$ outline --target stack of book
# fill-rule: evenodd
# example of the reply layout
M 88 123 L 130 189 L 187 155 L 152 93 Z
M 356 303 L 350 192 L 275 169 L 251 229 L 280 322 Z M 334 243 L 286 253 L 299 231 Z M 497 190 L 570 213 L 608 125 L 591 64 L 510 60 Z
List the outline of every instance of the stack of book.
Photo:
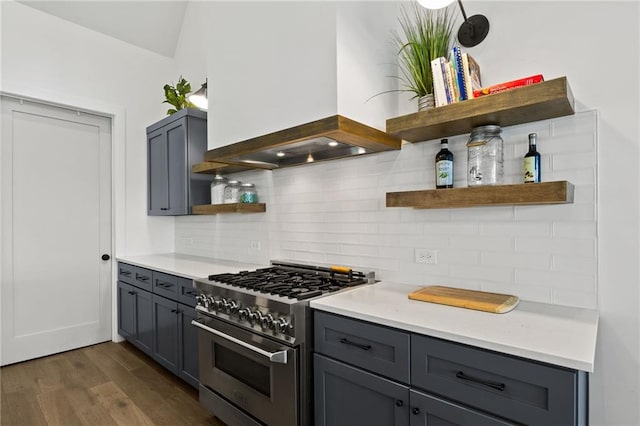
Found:
M 431 60 L 435 102 L 436 107 L 442 106 L 491 94 L 498 93 L 515 88 L 539 83 L 544 81 L 542 74 L 538 74 L 482 88 L 480 73 L 480 67 L 473 57 L 456 46 L 450 51 L 449 58 L 441 57 Z
M 467 53 L 462 51 L 459 47 L 454 47 L 451 51 L 448 59 L 444 57 L 435 58 L 431 63 L 433 77 L 435 102 L 436 106 L 442 106 L 461 101 L 474 98 L 474 92 L 482 89 L 480 73 L 480 67 L 473 57 Z

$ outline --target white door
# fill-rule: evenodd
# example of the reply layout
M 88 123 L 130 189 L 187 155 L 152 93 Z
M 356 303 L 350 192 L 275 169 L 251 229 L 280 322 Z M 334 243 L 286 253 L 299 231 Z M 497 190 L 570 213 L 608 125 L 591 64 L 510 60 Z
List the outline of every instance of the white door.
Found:
M 103 254 L 111 255 L 111 119 L 93 114 L 2 96 L 0 163 L 1 236 L 1 353 L 0 366 L 106 341 L 111 339 L 111 260 L 101 260 Z

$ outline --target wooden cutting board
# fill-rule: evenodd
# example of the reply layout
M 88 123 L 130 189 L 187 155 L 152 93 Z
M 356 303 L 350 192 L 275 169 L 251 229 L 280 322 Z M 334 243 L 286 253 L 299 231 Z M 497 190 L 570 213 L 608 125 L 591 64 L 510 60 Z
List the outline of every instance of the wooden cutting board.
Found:
M 505 313 L 510 311 L 515 308 L 519 301 L 517 296 L 456 288 L 440 286 L 429 286 L 408 294 L 410 299 L 453 306 L 483 311 L 493 313 Z

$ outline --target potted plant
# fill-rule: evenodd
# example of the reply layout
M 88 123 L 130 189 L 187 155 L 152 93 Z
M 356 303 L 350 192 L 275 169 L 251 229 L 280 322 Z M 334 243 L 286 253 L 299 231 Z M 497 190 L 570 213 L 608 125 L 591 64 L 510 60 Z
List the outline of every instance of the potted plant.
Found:
M 400 69 L 399 78 L 403 86 L 400 91 L 415 93 L 413 98 L 418 98 L 419 110 L 434 106 L 433 83 L 433 76 L 431 66 L 431 61 L 439 57 L 447 57 L 452 43 L 453 15 L 449 7 L 435 10 L 425 8 L 413 2 L 412 14 L 403 6 L 400 18 L 401 34 L 397 31 L 392 32 L 393 42 L 397 49 L 398 65 Z
M 167 115 L 170 115 L 184 108 L 193 108 L 196 106 L 188 100 L 187 96 L 191 91 L 190 83 L 180 76 L 178 82 L 175 87 L 166 83 L 164 86 L 165 100 L 163 103 L 167 103 L 173 106 L 175 108 L 167 109 Z

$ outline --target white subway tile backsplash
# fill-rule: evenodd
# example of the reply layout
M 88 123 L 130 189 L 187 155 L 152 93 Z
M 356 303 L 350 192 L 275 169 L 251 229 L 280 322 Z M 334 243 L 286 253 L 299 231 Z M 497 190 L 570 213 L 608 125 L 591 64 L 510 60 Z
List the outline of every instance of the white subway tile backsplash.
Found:
M 538 133 L 538 149 L 542 156 L 542 181 L 567 180 L 575 185 L 575 203 L 563 205 L 510 206 L 444 209 L 386 208 L 386 192 L 431 189 L 435 187 L 434 157 L 440 148 L 437 141 L 402 145 L 402 150 L 270 171 L 249 171 L 229 176 L 256 185 L 260 200 L 268 205 L 266 213 L 176 217 L 175 252 L 259 264 L 279 259 L 308 263 L 343 264 L 357 269 L 374 270 L 378 279 L 420 286 L 443 285 L 519 295 L 524 300 L 593 308 L 597 306 L 597 212 L 596 203 L 597 115 L 595 111 L 585 111 L 572 116 L 503 128 L 506 183 L 522 183 L 522 161 L 528 146 L 528 133 Z M 455 157 L 455 186 L 466 186 L 467 134 L 449 138 L 449 146 Z M 437 250 L 437 265 L 419 264 L 415 262 L 415 248 Z M 250 247 L 252 241 L 260 241 L 260 251 Z
M 501 252 L 497 252 L 483 251 L 481 255 L 481 264 L 491 266 L 497 266 L 510 265 L 516 268 L 528 268 L 548 271 L 551 270 L 551 256 L 544 254 L 533 254 Z
M 592 257 L 586 257 L 562 255 L 554 255 L 552 258 L 552 268 L 554 271 L 573 272 L 583 274 L 596 275 L 596 259 Z
M 524 238 L 516 238 L 514 249 L 515 253 L 544 253 L 560 255 L 574 255 L 586 257 L 591 257 L 595 259 L 596 251 L 596 243 L 595 239 L 565 238 Z
M 547 222 L 486 222 L 480 224 L 480 235 L 504 236 L 523 237 L 521 236 L 542 237 L 547 237 L 551 235 L 551 223 Z
M 453 249 L 457 249 L 478 250 L 483 251 L 487 250 L 492 251 L 513 252 L 513 239 L 509 237 L 499 236 L 479 236 L 454 236 L 449 238 L 449 246 Z
M 588 239 L 596 238 L 596 222 L 553 222 L 552 227 L 552 235 L 556 238 L 567 238 Z

